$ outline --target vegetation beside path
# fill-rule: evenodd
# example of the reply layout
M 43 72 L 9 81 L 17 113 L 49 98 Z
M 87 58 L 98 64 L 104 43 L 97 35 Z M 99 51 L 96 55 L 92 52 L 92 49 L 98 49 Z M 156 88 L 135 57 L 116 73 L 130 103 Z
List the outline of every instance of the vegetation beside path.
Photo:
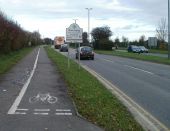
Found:
M 32 51 L 33 48 L 23 48 L 23 49 L 16 51 L 10 53 L 5 55 L 5 54 L 0 55 L 0 74 L 2 74 L 6 72 L 10 69 L 19 61 L 31 51 Z

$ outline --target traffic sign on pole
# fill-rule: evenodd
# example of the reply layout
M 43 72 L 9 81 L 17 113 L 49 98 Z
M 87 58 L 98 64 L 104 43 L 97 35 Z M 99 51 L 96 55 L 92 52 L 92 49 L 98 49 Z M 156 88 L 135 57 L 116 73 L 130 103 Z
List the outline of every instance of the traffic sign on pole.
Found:
M 79 25 L 75 23 L 71 24 L 68 29 L 67 27 L 66 29 L 66 42 L 71 43 L 82 43 L 82 37 L 83 29 L 79 27 Z
M 82 37 L 83 29 L 79 27 L 79 25 L 75 23 L 74 23 L 72 24 L 67 28 L 66 29 L 66 42 L 69 43 L 78 43 L 79 45 L 79 49 L 80 47 L 80 43 L 84 42 L 82 41 Z M 70 60 L 69 55 L 69 47 L 68 49 L 68 69 L 70 66 L 69 58 Z M 80 51 L 78 51 L 79 55 L 78 53 L 79 59 L 78 57 L 79 68 L 80 70 Z

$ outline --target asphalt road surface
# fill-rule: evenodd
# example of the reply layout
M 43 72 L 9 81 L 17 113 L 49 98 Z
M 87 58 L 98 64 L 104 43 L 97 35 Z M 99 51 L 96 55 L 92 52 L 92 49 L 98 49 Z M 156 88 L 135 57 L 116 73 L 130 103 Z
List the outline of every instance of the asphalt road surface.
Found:
M 96 126 L 77 116 L 75 107 L 72 101 L 68 95 L 67 87 L 63 80 L 56 69 L 53 64 L 49 59 L 43 48 L 39 49 L 36 49 L 31 53 L 23 59 L 10 71 L 7 74 L 0 77 L 0 131 L 102 131 L 102 129 Z
M 104 55 L 95 54 L 95 60 L 81 60 L 81 63 L 87 66 L 108 80 L 113 84 L 117 86 L 123 92 L 130 97 L 137 103 L 161 122 L 162 123 L 170 129 L 170 74 L 170 66 L 166 65 L 158 64 L 136 60 L 125 58 L 118 57 L 114 56 Z M 70 57 L 75 60 L 75 51 L 71 50 Z

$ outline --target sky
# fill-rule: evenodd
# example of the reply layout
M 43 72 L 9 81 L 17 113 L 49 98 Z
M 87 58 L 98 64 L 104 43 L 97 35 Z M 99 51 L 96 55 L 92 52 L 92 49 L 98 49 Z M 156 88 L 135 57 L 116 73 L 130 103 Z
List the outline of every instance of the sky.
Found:
M 0 10 L 4 12 L 7 16 L 15 21 L 20 24 L 20 26 L 29 31 L 39 31 L 42 38 L 48 37 L 52 39 L 56 36 L 66 36 L 66 29 L 75 21 L 72 19 L 78 19 L 77 24 L 82 28 L 84 32 L 88 32 L 88 11 L 84 8 L 93 8 L 90 12 L 90 32 L 94 27 L 109 26 L 114 35 L 110 38 L 113 40 L 117 37 L 122 38 L 122 36 L 128 37 L 129 40 L 138 40 L 141 35 L 145 35 L 146 39 L 149 37 L 154 37 L 156 34 L 156 29 L 161 18 L 167 18 L 168 12 L 168 0 L 0 0 Z

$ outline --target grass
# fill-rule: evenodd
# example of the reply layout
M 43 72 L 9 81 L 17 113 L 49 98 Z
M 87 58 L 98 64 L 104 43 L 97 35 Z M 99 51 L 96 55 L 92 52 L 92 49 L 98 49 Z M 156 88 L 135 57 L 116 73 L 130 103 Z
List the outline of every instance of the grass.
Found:
M 168 51 L 167 50 L 163 50 L 153 49 L 149 49 L 149 52 L 152 53 L 167 54 L 168 54 Z
M 56 67 L 61 73 L 65 80 L 68 85 L 69 94 L 70 94 L 75 103 L 79 113 L 84 117 L 90 121 L 100 126 L 106 130 L 107 131 L 141 131 L 143 130 L 141 126 L 137 123 L 127 109 L 123 106 L 119 100 L 110 93 L 98 80 L 86 71 L 83 69 L 79 70 L 78 68 L 78 64 L 72 60 L 70 62 L 70 69 L 67 68 L 67 58 L 49 47 L 46 47 L 46 50 L 50 59 L 53 61 L 56 66 Z
M 146 61 L 154 62 L 157 63 L 170 65 L 170 60 L 167 58 L 160 57 L 156 56 L 149 56 L 136 53 L 121 52 L 117 51 L 107 51 L 99 50 L 95 50 L 96 53 L 110 55 L 123 57 L 135 59 Z
M 6 72 L 12 68 L 13 66 L 14 65 L 20 60 L 34 48 L 24 48 L 24 49 L 17 51 L 9 53 L 11 54 L 4 55 L 0 55 L 0 74 L 2 74 Z

